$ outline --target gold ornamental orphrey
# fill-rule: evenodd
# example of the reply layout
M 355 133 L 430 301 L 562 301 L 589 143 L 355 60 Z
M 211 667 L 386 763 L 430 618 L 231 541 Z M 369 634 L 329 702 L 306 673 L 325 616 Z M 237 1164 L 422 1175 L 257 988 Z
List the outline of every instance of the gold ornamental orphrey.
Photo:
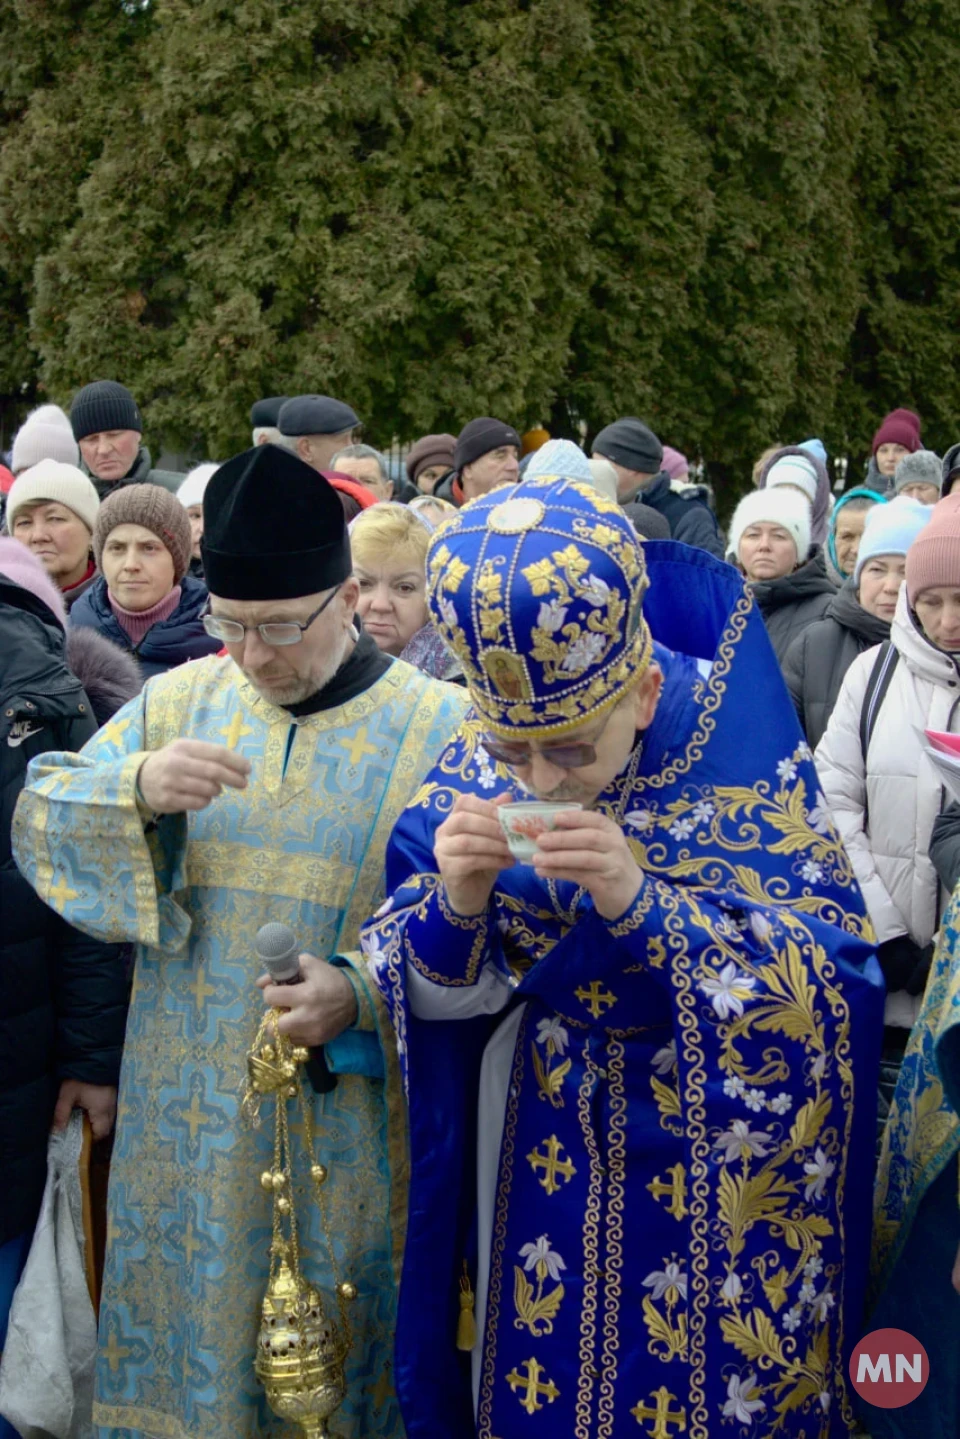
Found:
M 273 1196 L 273 1231 L 269 1280 L 264 1300 L 254 1368 L 274 1413 L 301 1426 L 307 1439 L 333 1439 L 327 1422 L 346 1396 L 345 1363 L 353 1339 L 346 1304 L 358 1295 L 355 1286 L 341 1279 L 330 1237 L 324 1189 L 328 1171 L 316 1158 L 311 1106 L 304 1092 L 302 1068 L 310 1053 L 278 1032 L 279 1010 L 268 1010 L 247 1058 L 247 1077 L 243 1100 L 244 1117 L 259 1125 L 261 1098 L 273 1095 L 275 1104 L 274 1166 L 260 1175 L 261 1187 Z M 339 1325 L 328 1316 L 320 1293 L 305 1280 L 302 1269 L 294 1183 L 297 1168 L 306 1169 L 317 1203 L 336 1285 Z M 288 1104 L 299 1103 L 307 1151 L 296 1166 L 292 1151 Z

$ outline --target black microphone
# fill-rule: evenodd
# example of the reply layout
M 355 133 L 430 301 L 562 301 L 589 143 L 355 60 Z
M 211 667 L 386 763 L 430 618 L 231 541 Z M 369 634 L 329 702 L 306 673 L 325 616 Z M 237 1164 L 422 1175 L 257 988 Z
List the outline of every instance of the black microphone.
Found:
M 300 947 L 292 930 L 286 924 L 271 922 L 262 926 L 255 936 L 255 952 L 274 985 L 289 986 L 304 982 L 299 959 Z M 327 1093 L 336 1087 L 337 1077 L 329 1070 L 322 1045 L 311 1049 L 311 1057 L 304 1066 L 314 1092 Z

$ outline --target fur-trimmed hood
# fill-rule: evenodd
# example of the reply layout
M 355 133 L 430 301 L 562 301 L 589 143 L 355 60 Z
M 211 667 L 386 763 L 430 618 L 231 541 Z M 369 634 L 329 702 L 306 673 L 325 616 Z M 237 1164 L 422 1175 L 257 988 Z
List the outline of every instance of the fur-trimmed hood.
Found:
M 141 691 L 144 681 L 140 667 L 134 658 L 91 627 L 68 628 L 66 640 L 66 658 L 69 668 L 80 681 L 90 701 L 98 726 L 106 724 L 120 708 Z

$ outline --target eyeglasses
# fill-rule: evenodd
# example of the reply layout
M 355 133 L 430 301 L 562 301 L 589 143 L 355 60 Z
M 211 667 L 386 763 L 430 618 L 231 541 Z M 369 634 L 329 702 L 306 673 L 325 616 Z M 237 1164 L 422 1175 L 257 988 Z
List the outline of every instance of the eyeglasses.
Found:
M 534 754 L 538 754 L 548 762 L 558 768 L 568 770 L 590 766 L 598 760 L 596 747 L 612 717 L 612 711 L 594 741 L 568 744 L 545 745 L 534 750 L 530 745 L 511 742 L 485 735 L 483 739 L 484 749 L 491 758 L 512 768 L 524 767 L 530 764 Z
M 337 585 L 314 612 L 304 621 L 272 622 L 248 627 L 235 620 L 209 614 L 203 616 L 203 625 L 207 634 L 223 643 L 232 644 L 242 643 L 249 632 L 256 629 L 264 643 L 272 647 L 282 647 L 299 643 L 305 632 L 324 611 L 340 590 L 341 585 Z

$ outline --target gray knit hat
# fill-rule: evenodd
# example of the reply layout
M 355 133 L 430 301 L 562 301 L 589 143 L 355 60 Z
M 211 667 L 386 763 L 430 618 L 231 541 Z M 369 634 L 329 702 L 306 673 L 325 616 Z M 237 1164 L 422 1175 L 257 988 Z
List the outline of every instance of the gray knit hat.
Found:
M 18 475 L 45 460 L 54 460 L 66 465 L 78 466 L 80 459 L 79 447 L 73 435 L 69 419 L 59 407 L 49 404 L 40 407 L 29 414 L 14 438 L 11 456 L 11 470 Z
M 174 562 L 175 583 L 179 584 L 186 573 L 190 562 L 192 543 L 190 522 L 186 510 L 176 497 L 159 485 L 147 482 L 122 486 L 101 503 L 93 534 L 94 557 L 98 568 L 102 570 L 101 560 L 103 547 L 110 533 L 122 524 L 137 524 L 153 532 L 169 552 Z
M 906 486 L 913 484 L 927 484 L 936 489 L 939 495 L 942 477 L 942 459 L 934 452 L 923 448 L 906 456 L 898 465 L 894 474 L 893 493 L 900 494 Z

